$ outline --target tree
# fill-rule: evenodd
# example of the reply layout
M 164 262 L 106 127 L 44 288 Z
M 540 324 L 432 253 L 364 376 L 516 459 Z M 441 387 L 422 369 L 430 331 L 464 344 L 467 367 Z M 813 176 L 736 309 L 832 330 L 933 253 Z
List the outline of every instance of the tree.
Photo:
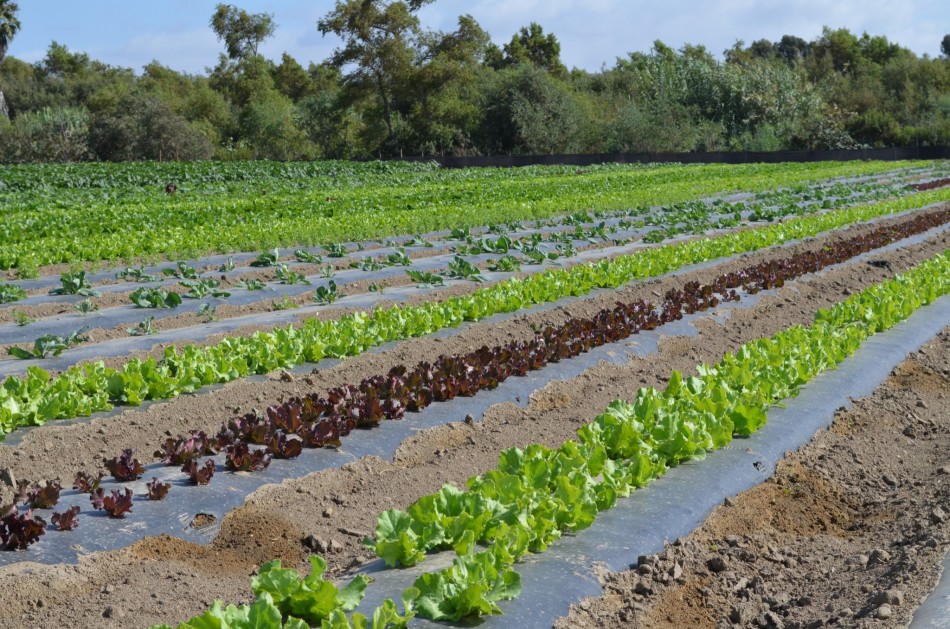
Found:
M 207 159 L 213 154 L 213 147 L 205 132 L 206 126 L 199 123 L 191 123 L 173 111 L 171 107 L 157 95 L 135 92 L 125 96 L 110 109 L 99 112 L 93 116 L 89 131 L 89 144 L 98 159 L 113 161 L 148 160 L 184 160 Z
M 309 74 L 295 59 L 285 52 L 282 56 L 280 64 L 273 69 L 273 77 L 276 89 L 296 103 L 306 96 L 313 92 L 314 88 L 313 82 Z
M 395 90 L 408 82 L 415 58 L 414 44 L 421 33 L 416 11 L 435 0 L 337 0 L 335 8 L 316 24 L 322 35 L 333 33 L 343 39 L 344 45 L 333 52 L 330 63 L 339 69 L 354 63 L 356 68 L 344 78 L 350 86 L 375 92 L 381 103 L 388 141 L 394 140 L 393 99 Z
M 257 55 L 259 44 L 273 35 L 276 29 L 276 25 L 271 14 L 264 13 L 250 14 L 246 11 L 232 5 L 218 4 L 209 24 L 220 41 L 225 41 L 228 57 L 234 60 L 238 60 Z
M 545 34 L 542 27 L 537 23 L 533 22 L 527 27 L 523 27 L 514 35 L 509 43 L 504 45 L 504 64 L 510 67 L 529 63 L 545 69 L 554 76 L 563 77 L 566 73 L 566 69 L 560 59 L 560 44 L 557 38 L 553 33 Z
M 779 43 L 775 45 L 776 51 L 784 58 L 787 63 L 792 64 L 799 60 L 804 58 L 809 52 L 810 46 L 805 40 L 799 37 L 791 35 L 783 35 Z
M 950 34 L 948 34 L 943 37 L 941 44 L 941 51 L 944 56 L 950 58 Z M 0 58 L 2 58 L 2 55 L 0 55 Z
M 9 45 L 13 38 L 20 29 L 22 25 L 17 17 L 19 8 L 17 3 L 10 0 L 0 0 L 0 63 L 5 58 Z M 3 93 L 0 87 L 0 115 L 5 118 L 9 118 L 9 113 Z

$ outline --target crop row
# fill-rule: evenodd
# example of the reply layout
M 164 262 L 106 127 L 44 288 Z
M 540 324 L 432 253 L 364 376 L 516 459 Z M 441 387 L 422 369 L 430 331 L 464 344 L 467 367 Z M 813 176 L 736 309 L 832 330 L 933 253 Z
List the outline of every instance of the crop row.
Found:
M 173 196 L 164 195 L 156 185 L 151 193 L 124 193 L 121 183 L 105 196 L 100 187 L 52 189 L 32 188 L 0 195 L 0 203 L 6 208 L 1 231 L 5 245 L 0 255 L 0 268 L 34 268 L 45 264 L 138 258 L 142 256 L 185 256 L 342 242 L 520 220 L 540 219 L 578 209 L 612 210 L 682 201 L 732 190 L 761 191 L 829 177 L 883 173 L 900 166 L 921 166 L 925 163 L 850 163 L 751 165 L 601 166 L 582 169 L 538 168 L 510 171 L 490 169 L 451 173 L 424 167 L 403 169 L 395 180 L 370 176 L 366 185 L 355 176 L 338 183 L 331 175 L 309 182 L 305 179 L 281 184 L 270 178 L 267 187 L 255 188 L 253 181 L 222 194 L 213 186 L 188 189 L 185 185 Z M 29 168 L 5 169 L 13 177 Z M 81 178 L 82 166 L 69 171 Z M 46 171 L 31 173 L 42 180 Z
M 160 268 L 151 273 L 143 267 L 128 267 L 115 273 L 115 277 L 140 288 L 131 293 L 130 300 L 139 307 L 175 307 L 181 304 L 180 296 L 198 299 L 207 297 L 228 298 L 231 294 L 218 278 L 245 290 L 261 290 L 269 286 L 258 278 L 236 281 L 244 273 L 265 268 L 274 269 L 273 281 L 286 285 L 311 283 L 334 275 L 335 267 L 345 266 L 348 258 L 350 270 L 375 271 L 392 266 L 409 267 L 414 265 L 405 247 L 436 249 L 451 248 L 461 259 L 471 255 L 494 254 L 503 256 L 489 264 L 489 270 L 519 272 L 521 264 L 538 264 L 575 256 L 578 247 L 593 244 L 623 245 L 638 240 L 655 243 L 680 234 L 701 234 L 711 229 L 736 227 L 745 223 L 769 221 L 901 196 L 910 193 L 907 187 L 888 181 L 863 183 L 853 182 L 798 187 L 762 193 L 742 201 L 704 200 L 682 202 L 659 207 L 646 214 L 640 209 L 612 212 L 579 212 L 546 221 L 536 221 L 532 229 L 519 222 L 490 226 L 487 234 L 477 236 L 468 228 L 456 228 L 446 237 L 425 239 L 417 235 L 400 246 L 385 245 L 384 253 L 374 256 L 350 250 L 344 245 L 324 245 L 320 252 L 298 249 L 290 256 L 281 256 L 279 249 L 262 252 L 245 267 L 237 268 L 232 258 L 225 263 L 200 270 L 180 261 L 173 267 Z M 60 274 L 60 285 L 49 290 L 49 295 L 77 295 L 100 298 L 85 270 L 77 270 Z M 25 286 L 0 283 L 0 305 L 16 302 L 26 297 Z M 474 267 L 454 259 L 443 275 L 481 280 Z M 324 264 L 324 256 L 338 263 L 323 265 L 319 275 L 306 276 L 291 269 L 293 263 Z M 180 280 L 180 288 L 163 292 L 144 285 L 166 284 L 172 278 Z M 407 269 L 411 278 L 417 280 L 419 275 L 441 281 L 441 277 Z M 94 309 L 92 304 L 80 303 L 88 309 Z
M 5 434 L 23 425 L 40 425 L 52 419 L 76 417 L 111 408 L 113 404 L 137 405 L 148 399 L 164 399 L 256 373 L 266 373 L 304 362 L 316 362 L 327 356 L 345 358 L 386 342 L 420 336 L 468 321 L 476 321 L 495 314 L 515 311 L 570 296 L 583 296 L 598 288 L 615 288 L 634 280 L 661 275 L 689 264 L 754 250 L 836 229 L 842 226 L 950 199 L 950 191 L 943 189 L 889 202 L 851 208 L 833 213 L 798 218 L 782 223 L 716 237 L 663 246 L 599 262 L 552 270 L 523 279 L 511 279 L 464 296 L 416 306 L 397 306 L 373 311 L 372 315 L 361 312 L 328 321 L 310 320 L 298 329 L 291 326 L 245 338 L 231 337 L 209 347 L 166 348 L 162 359 L 133 359 L 119 369 L 105 367 L 101 362 L 74 366 L 54 378 L 38 367 L 29 367 L 25 378 L 8 377 L 0 389 L 0 429 Z
M 318 591 L 276 562 L 267 563 L 251 582 L 256 601 L 249 605 L 223 607 L 218 602 L 208 612 L 178 625 L 178 629 L 268 627 L 404 627 L 413 615 L 441 621 L 456 621 L 501 612 L 497 602 L 520 595 L 521 578 L 512 566 L 529 553 L 541 552 L 564 534 L 589 528 L 599 513 L 682 462 L 703 459 L 707 452 L 726 446 L 735 435 L 747 436 L 765 424 L 768 408 L 797 393 L 804 384 L 854 353 L 867 338 L 909 317 L 917 309 L 950 292 L 950 256 L 947 252 L 816 314 L 812 327 L 795 326 L 770 338 L 749 342 L 714 366 L 699 366 L 699 376 L 686 378 L 674 371 L 664 392 L 642 387 L 632 402 L 615 401 L 601 415 L 578 431 L 578 439 L 553 449 L 538 444 L 502 451 L 497 468 L 468 480 L 466 492 L 449 485 L 417 502 L 406 511 L 389 510 L 380 515 L 373 547 L 390 564 L 417 562 L 423 549 L 453 549 L 458 554 L 449 568 L 421 575 L 403 594 L 405 616 L 395 615 L 396 605 L 387 599 L 383 607 L 392 613 L 371 626 L 360 614 L 348 619 L 345 612 L 355 607 L 366 588 L 363 580 L 346 587 L 360 592 L 356 597 L 329 597 L 322 606 L 310 604 Z M 315 557 L 312 578 L 320 580 L 325 563 Z
M 396 367 L 387 374 L 367 378 L 358 384 L 332 388 L 324 398 L 314 394 L 267 408 L 263 416 L 252 412 L 228 421 L 214 439 L 199 431 L 167 440 L 155 454 L 165 464 L 181 468 L 194 485 L 208 484 L 215 471 L 214 461 L 197 462 L 203 457 L 225 450 L 225 468 L 234 471 L 254 471 L 267 468 L 272 458 L 287 459 L 301 455 L 302 449 L 336 445 L 356 427 L 372 427 L 384 419 L 401 419 L 406 412 L 418 412 L 435 402 L 476 395 L 482 389 L 493 389 L 513 375 L 521 377 L 552 362 L 568 359 L 605 344 L 620 341 L 632 335 L 739 298 L 736 287 L 753 294 L 784 283 L 950 221 L 950 209 L 919 216 L 842 241 L 821 250 L 764 262 L 721 275 L 707 285 L 691 282 L 667 292 L 659 308 L 643 300 L 602 310 L 590 318 L 572 318 L 557 327 L 548 327 L 529 341 L 515 341 L 465 354 L 438 357 L 433 363 L 423 362 L 411 369 Z M 7 517 L 5 531 L 0 529 L 0 542 L 5 549 L 22 549 L 37 541 L 45 531 L 45 522 L 31 514 L 19 517 L 15 505 L 0 509 Z M 98 487 L 102 477 L 79 472 L 73 487 L 90 495 L 93 506 L 121 518 L 132 509 L 132 490 L 114 490 L 109 497 Z M 55 480 L 36 484 L 20 481 L 17 501 L 34 510 L 55 507 L 61 487 Z M 431 539 L 413 547 L 389 539 L 378 542 L 377 551 L 390 565 L 409 565 L 422 558 L 431 547 Z M 135 481 L 146 471 L 129 450 L 105 463 L 110 474 L 119 482 Z M 52 515 L 59 530 L 68 530 L 77 525 L 78 505 Z M 155 480 L 147 486 L 149 499 L 164 499 L 170 486 Z
M 393 368 L 388 374 L 369 377 L 359 383 L 332 388 L 324 398 L 316 394 L 293 398 L 280 405 L 267 408 L 264 417 L 252 412 L 231 420 L 217 436 L 219 448 L 240 442 L 267 446 L 268 453 L 279 457 L 285 436 L 297 436 L 305 447 L 337 446 L 354 428 L 374 426 L 384 419 L 401 419 L 406 412 L 418 412 L 435 402 L 473 396 L 483 389 L 493 389 L 512 376 L 522 377 L 550 363 L 572 358 L 593 349 L 682 318 L 686 314 L 708 310 L 721 303 L 740 300 L 736 288 L 752 294 L 782 285 L 786 282 L 932 228 L 950 221 L 950 209 L 918 216 L 897 225 L 876 229 L 868 234 L 841 241 L 818 251 L 772 260 L 721 275 L 709 284 L 690 283 L 667 292 L 658 308 L 643 300 L 603 309 L 591 318 L 570 318 L 558 327 L 548 326 L 529 341 L 518 340 L 494 347 L 485 346 L 467 354 L 440 356 L 433 362 L 424 361 L 409 370 L 404 366 Z M 165 445 L 178 452 L 186 438 Z

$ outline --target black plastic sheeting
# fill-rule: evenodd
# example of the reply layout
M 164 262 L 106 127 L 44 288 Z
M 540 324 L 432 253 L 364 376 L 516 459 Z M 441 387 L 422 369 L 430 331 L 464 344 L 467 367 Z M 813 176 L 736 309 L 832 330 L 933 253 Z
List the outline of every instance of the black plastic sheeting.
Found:
M 196 342 L 249 325 L 282 325 L 299 321 L 302 315 L 311 315 L 323 310 L 345 308 L 371 308 L 383 301 L 401 302 L 413 296 L 434 294 L 458 282 L 446 279 L 446 287 L 423 288 L 415 285 L 388 288 L 376 293 L 370 292 L 340 298 L 331 306 L 308 305 L 292 309 L 229 318 L 200 325 L 173 329 L 149 336 L 123 337 L 78 346 L 57 357 L 23 360 L 0 356 L 0 378 L 23 374 L 33 365 L 49 371 L 64 370 L 72 365 L 104 358 L 124 356 L 136 351 L 148 351 L 159 343 L 166 344 Z M 273 291 L 248 291 L 238 290 L 226 301 L 217 299 L 187 300 L 177 309 L 143 309 L 123 306 L 104 310 L 85 317 L 73 313 L 49 317 L 28 326 L 0 325 L 0 344 L 27 343 L 44 334 L 67 334 L 84 326 L 106 329 L 125 324 L 133 327 L 148 315 L 158 319 L 188 312 L 196 312 L 202 303 L 237 305 L 278 298 Z M 343 294 L 347 284 L 363 280 L 373 281 L 404 274 L 406 267 L 388 267 L 377 271 L 342 270 L 334 278 Z M 643 242 L 617 245 L 583 251 L 569 259 L 572 264 L 594 261 L 644 249 Z M 443 268 L 454 255 L 443 255 L 414 261 L 413 269 L 434 271 Z M 314 278 L 314 285 L 282 285 L 283 295 L 299 295 L 329 282 Z M 937 207 L 939 203 L 857 223 L 867 224 Z M 540 265 L 522 265 L 523 272 L 531 274 L 561 266 L 551 262 Z M 512 273 L 482 271 L 482 276 L 491 281 L 501 281 L 516 275 Z M 728 261 L 735 256 L 680 268 L 676 274 Z M 943 229 L 939 226 L 923 235 L 901 241 L 906 244 L 917 242 Z M 501 254 L 483 254 L 467 258 L 477 262 L 498 258 Z M 664 244 L 673 244 L 693 237 L 687 234 L 666 240 Z M 729 230 L 710 230 L 706 235 L 715 236 Z M 780 248 L 797 244 L 797 240 L 783 243 Z M 82 297 L 72 296 L 78 302 Z
M 596 297 L 613 289 L 596 289 L 581 297 L 569 297 L 518 311 L 500 313 L 476 322 L 466 322 L 456 328 L 443 328 L 426 336 L 430 338 L 447 338 L 458 334 L 472 325 L 493 324 L 513 318 L 559 308 L 567 304 Z M 95 419 L 120 416 L 124 413 L 148 409 L 153 404 L 162 404 L 168 400 L 150 400 L 137 407 L 118 406 L 109 411 L 97 413 L 90 417 L 81 417 L 65 420 L 57 420 L 57 426 L 72 423 L 85 423 Z M 919 242 L 950 228 L 946 226 L 939 226 L 928 231 L 861 255 L 843 264 L 854 263 L 881 252 L 888 251 Z M 659 277 L 674 277 L 701 269 L 710 268 L 741 257 L 747 254 L 736 254 L 731 256 L 685 266 Z M 328 369 L 341 363 L 345 359 L 325 358 L 315 365 L 311 363 L 304 363 L 285 370 L 295 374 L 305 374 L 317 369 Z M 31 431 L 40 430 L 43 426 L 27 426 L 6 436 L 5 444 L 16 445 Z M 168 341 L 162 334 L 171 334 L 173 331 L 142 338 L 133 337 L 143 344 L 137 349 L 148 349 L 152 343 Z M 270 316 L 269 323 L 278 323 L 282 320 L 274 317 L 285 316 L 288 323 L 298 310 L 264 314 L 259 316 Z M 236 383 L 231 382 L 203 387 L 200 391 L 185 395 L 205 395 Z M 369 307 L 372 293 L 347 298 L 353 300 L 349 305 Z M 401 341 L 394 341 L 368 349 L 368 353 L 379 353 L 387 351 L 398 345 Z M 238 382 L 262 382 L 268 380 L 269 375 L 253 375 L 242 379 Z M 437 288 L 425 289 L 413 287 L 386 290 L 404 293 L 412 291 L 437 291 Z M 209 332 L 208 328 L 199 328 L 204 333 L 216 333 L 224 330 L 229 320 L 208 324 L 212 326 L 221 325 L 222 329 Z M 778 247 L 788 247 L 800 242 L 796 240 L 784 243 Z M 52 365 L 58 359 L 48 359 L 43 365 Z M 101 347 L 96 356 L 103 356 L 102 346 L 108 344 L 104 343 L 95 347 Z M 118 339 L 123 343 L 131 343 L 133 339 Z M 643 280 L 635 280 L 629 284 L 635 284 Z M 0 369 L 5 364 L 0 362 Z M 63 368 L 59 366 L 50 368 Z
M 890 182 L 897 186 L 913 177 L 923 177 L 918 181 L 925 182 L 944 175 L 943 170 L 936 168 L 909 168 L 856 177 L 832 178 L 815 182 L 812 189 L 820 189 L 847 182 Z M 238 252 L 229 254 L 218 254 L 182 261 L 193 268 L 218 267 L 225 264 L 229 257 L 236 266 L 232 271 L 221 272 L 209 271 L 201 273 L 201 277 L 233 277 L 263 269 L 248 266 L 259 255 L 255 252 Z M 395 252 L 396 247 L 386 245 L 381 241 L 341 243 L 348 248 L 348 254 L 340 258 L 328 258 L 322 246 L 287 247 L 280 249 L 285 256 L 297 250 L 303 250 L 313 254 L 323 254 L 325 262 L 359 261 L 368 256 L 379 256 Z M 60 281 L 58 276 L 47 276 L 29 280 L 16 280 L 9 282 L 29 291 L 59 287 Z M 175 284 L 180 280 L 173 278 L 166 278 L 159 282 L 123 282 L 116 286 L 107 285 L 97 288 L 104 292 L 130 291 L 141 286 L 152 287 Z M 82 300 L 52 296 L 33 296 L 11 304 L 1 304 L 0 308 L 64 301 L 68 303 Z M 698 200 L 709 202 L 720 200 L 731 203 L 755 198 L 755 193 L 735 193 L 724 195 L 716 195 Z M 92 284 L 115 279 L 115 273 L 125 266 L 87 273 L 87 278 Z M 571 227 L 569 224 L 514 231 L 509 234 L 512 238 L 538 233 L 544 234 Z M 143 271 L 149 274 L 162 276 L 162 270 L 176 266 L 170 261 L 148 265 L 142 265 Z M 420 235 L 425 240 L 436 239 L 444 241 L 438 245 L 450 245 L 446 241 L 451 231 L 441 230 Z M 398 247 L 415 237 L 405 235 L 384 239 Z M 471 229 L 472 236 L 491 235 L 486 227 L 476 227 Z M 594 227 L 603 221 L 598 219 L 579 224 L 586 228 Z M 405 246 L 406 252 L 423 251 L 428 247 L 420 246 Z M 635 216 L 643 216 L 661 210 L 657 205 Z M 602 219 L 608 225 L 619 223 L 622 217 Z M 644 230 L 631 230 L 628 235 L 637 235 L 653 230 L 649 228 Z M 299 263 L 292 260 L 284 260 L 291 266 Z
M 82 327 L 99 328 L 111 328 L 118 325 L 134 325 L 150 316 L 157 320 L 187 313 L 197 313 L 203 304 L 238 306 L 253 304 L 301 295 L 329 285 L 331 278 L 343 293 L 348 285 L 366 281 L 374 282 L 392 278 L 403 278 L 407 270 L 434 272 L 443 271 L 455 257 L 454 252 L 414 259 L 411 266 L 391 266 L 372 271 L 356 269 L 338 270 L 330 279 L 319 274 L 307 275 L 308 284 L 281 284 L 275 281 L 267 282 L 267 289 L 251 291 L 241 288 L 228 288 L 231 297 L 223 298 L 184 299 L 179 307 L 164 309 L 139 308 L 131 303 L 100 310 L 84 316 L 74 312 L 45 317 L 27 326 L 19 326 L 13 323 L 0 324 L 0 344 L 28 343 L 43 335 L 69 333 Z M 579 252 L 574 256 L 540 264 L 521 264 L 524 273 L 534 273 L 546 268 L 558 268 L 564 262 L 574 263 L 592 260 L 646 248 L 646 244 L 638 241 L 627 245 L 602 247 Z M 52 302 L 75 304 L 87 298 L 79 295 L 51 296 L 33 296 L 14 303 L 20 307 Z M 157 287 L 177 284 L 181 280 L 172 279 L 148 284 L 122 283 L 96 287 L 102 293 L 130 293 L 136 286 Z M 483 253 L 463 256 L 467 262 L 477 264 L 499 259 L 505 254 Z M 610 236 L 617 238 L 639 237 L 658 228 L 647 227 L 639 229 L 624 230 Z M 482 276 L 488 279 L 504 279 L 515 274 L 482 271 Z M 665 240 L 666 244 L 678 242 L 694 236 L 685 234 Z M 573 240 L 574 246 L 579 248 L 592 244 L 586 240 Z M 212 272 L 200 274 L 204 278 L 213 278 L 219 275 Z M 706 235 L 717 235 L 725 230 L 709 230 Z M 554 246 L 545 242 L 545 251 L 555 251 Z M 383 298 L 370 295 L 370 301 L 379 301 Z M 394 248 L 386 248 L 385 252 L 394 252 Z M 25 371 L 26 363 L 19 371 Z M 342 305 L 339 300 L 334 307 Z
M 550 626 L 556 619 L 566 614 L 570 605 L 586 597 L 603 595 L 594 568 L 622 571 L 635 564 L 639 556 L 657 553 L 664 548 L 664 543 L 689 534 L 727 497 L 749 489 L 774 474 L 775 467 L 787 451 L 795 450 L 811 440 L 815 432 L 830 425 L 837 409 L 851 406 L 852 400 L 869 395 L 887 378 L 891 370 L 950 323 L 950 296 L 946 296 L 914 313 L 908 320 L 866 341 L 858 351 L 836 368 L 822 373 L 802 389 L 798 397 L 788 401 L 788 407 L 771 409 L 767 425 L 748 439 L 737 439 L 725 449 L 710 453 L 705 461 L 686 464 L 670 470 L 666 475 L 621 501 L 612 509 L 601 513 L 592 527 L 554 543 L 546 552 L 531 557 L 518 566 L 524 590 L 520 598 L 499 603 L 504 615 L 483 619 L 482 627 Z M 412 568 L 401 570 L 386 569 L 379 559 L 363 570 L 375 579 L 359 609 L 366 613 L 386 598 L 397 599 L 419 574 L 449 565 L 455 553 L 445 551 Z M 947 613 L 948 592 L 944 591 L 942 601 L 938 601 L 935 613 Z M 929 616 L 942 624 L 920 626 L 947 627 L 948 616 Z M 439 624 L 418 619 L 413 626 L 433 626 Z
M 29 366 L 38 366 L 48 370 L 60 370 L 86 360 L 124 355 L 134 350 L 147 350 L 157 343 L 203 340 L 212 334 L 230 331 L 247 325 L 287 323 L 299 320 L 298 315 L 315 313 L 323 310 L 356 307 L 370 309 L 382 301 L 402 301 L 412 296 L 429 294 L 440 288 L 422 288 L 417 285 L 405 285 L 340 298 L 330 306 L 307 305 L 287 310 L 235 317 L 196 326 L 172 329 L 155 335 L 114 339 L 95 344 L 81 345 L 54 358 L 22 360 L 0 357 L 0 377 L 25 373 Z M 328 285 L 331 280 L 315 275 L 309 277 L 311 284 L 280 285 L 271 283 L 268 290 L 254 291 L 235 289 L 227 299 L 185 299 L 179 307 L 171 309 L 144 309 L 129 305 L 100 310 L 84 317 L 75 312 L 44 318 L 25 327 L 12 324 L 0 325 L 0 344 L 28 343 L 45 334 L 68 334 L 83 327 L 107 329 L 122 325 L 134 326 L 150 315 L 157 320 L 191 312 L 197 313 L 202 304 L 223 305 L 246 305 L 300 295 Z M 344 296 L 348 285 L 363 281 L 380 281 L 388 278 L 404 276 L 407 269 L 434 272 L 444 269 L 456 254 L 445 254 L 414 260 L 412 267 L 387 267 L 374 271 L 349 270 L 336 272 L 333 279 Z M 642 241 L 621 245 L 613 245 L 581 251 L 574 256 L 540 264 L 521 264 L 522 273 L 535 274 L 550 268 L 562 268 L 565 261 L 572 265 L 631 253 L 648 248 Z M 514 277 L 516 273 L 482 271 L 480 275 L 489 281 L 501 281 Z M 503 254 L 483 254 L 465 256 L 468 262 L 479 263 L 501 258 Z M 674 244 L 694 237 L 686 234 L 665 240 L 663 244 Z M 54 299 L 77 302 L 84 300 L 82 296 L 67 296 Z M 708 230 L 706 236 L 716 236 L 729 230 Z M 460 283 L 446 278 L 446 287 Z M 122 284 L 103 288 L 121 288 Z M 577 241 L 575 245 L 587 244 Z
M 888 161 L 909 160 L 933 160 L 950 159 L 950 146 L 919 146 L 869 149 L 753 152 L 627 153 L 524 155 L 459 156 L 428 156 L 405 158 L 396 161 L 413 161 L 436 162 L 447 168 L 490 167 L 513 167 L 535 165 L 575 165 L 579 166 L 609 163 L 722 163 L 726 164 L 872 160 Z
M 189 525 L 197 514 L 211 515 L 218 524 L 226 513 L 242 504 L 248 495 L 262 486 L 332 468 L 370 455 L 391 459 L 401 443 L 419 431 L 464 419 L 468 414 L 480 419 L 489 407 L 505 401 L 525 406 L 531 394 L 553 380 L 574 378 L 601 361 L 623 364 L 632 356 L 644 356 L 656 351 L 661 336 L 698 334 L 692 326 L 700 317 L 721 320 L 730 310 L 752 306 L 770 290 L 719 307 L 716 311 L 689 316 L 651 332 L 643 332 L 622 342 L 606 345 L 574 358 L 551 364 L 522 378 L 510 378 L 495 389 L 483 391 L 471 398 L 457 398 L 450 402 L 432 404 L 420 413 L 407 413 L 404 420 L 383 422 L 376 429 L 356 431 L 344 439 L 340 448 L 305 450 L 299 458 L 288 461 L 275 460 L 265 471 L 252 473 L 225 472 L 223 455 L 213 457 L 218 468 L 210 484 L 202 487 L 189 486 L 179 468 L 157 464 L 146 465 L 147 471 L 140 481 L 125 483 L 104 479 L 102 486 L 108 495 L 110 489 L 130 487 L 136 495 L 132 514 L 118 521 L 92 509 L 87 495 L 65 487 L 56 510 L 62 510 L 74 504 L 81 506 L 80 526 L 72 532 L 49 531 L 40 541 L 25 552 L 0 553 L 0 566 L 27 560 L 42 563 L 74 563 L 82 554 L 124 547 L 147 535 L 167 534 L 198 543 L 210 542 L 217 531 L 216 525 L 195 529 Z M 173 485 L 166 500 L 154 502 L 145 498 L 145 483 L 154 477 Z M 143 465 L 152 460 L 151 451 L 135 453 Z M 45 519 L 50 511 L 37 511 Z

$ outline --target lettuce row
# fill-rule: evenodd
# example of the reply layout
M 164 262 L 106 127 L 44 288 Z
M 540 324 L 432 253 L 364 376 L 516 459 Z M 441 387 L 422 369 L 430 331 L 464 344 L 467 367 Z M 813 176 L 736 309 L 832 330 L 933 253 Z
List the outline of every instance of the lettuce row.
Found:
M 219 164 L 199 164 L 167 170 L 166 178 L 157 180 L 153 165 L 70 165 L 66 168 L 5 167 L 0 187 L 0 206 L 14 209 L 4 215 L 4 246 L 0 251 L 0 269 L 160 255 L 186 256 L 343 242 L 555 216 L 569 208 L 605 211 L 683 201 L 732 190 L 755 192 L 833 177 L 883 173 L 902 167 L 932 167 L 932 163 L 918 162 L 834 162 L 799 164 L 607 165 L 584 167 L 541 167 L 510 169 L 439 169 L 427 164 L 409 168 L 332 163 L 305 165 L 301 170 L 252 162 L 227 166 L 244 172 L 230 174 L 239 179 L 222 190 Z M 161 190 L 169 179 L 184 184 L 181 194 L 169 197 Z M 201 181 L 201 174 L 211 175 L 211 180 Z
M 812 327 L 796 326 L 765 339 L 749 342 L 714 366 L 700 365 L 697 376 L 686 378 L 674 371 L 664 392 L 642 387 L 632 402 L 615 401 L 601 415 L 578 431 L 579 441 L 568 441 L 556 450 L 538 444 L 502 451 L 497 468 L 468 480 L 466 493 L 450 485 L 415 502 L 407 511 L 389 510 L 380 515 L 374 540 L 365 542 L 390 566 L 408 566 L 422 561 L 429 550 L 454 549 L 458 555 L 452 568 L 423 575 L 413 584 L 421 593 L 415 604 L 420 616 L 440 621 L 500 612 L 494 602 L 501 596 L 512 599 L 520 590 L 520 579 L 511 566 L 529 552 L 540 552 L 564 534 L 589 527 L 600 512 L 682 462 L 703 459 L 706 453 L 729 444 L 734 435 L 748 436 L 765 424 L 768 408 L 796 395 L 803 384 L 852 355 L 867 338 L 907 318 L 918 308 L 950 292 L 950 251 L 907 272 L 817 313 Z M 495 566 L 491 576 L 472 575 L 460 569 L 462 565 Z M 472 600 L 474 586 L 487 593 L 482 600 Z M 489 546 L 475 553 L 477 544 Z
M 311 573 L 303 579 L 295 570 L 282 567 L 280 559 L 263 564 L 251 581 L 251 588 L 256 600 L 250 604 L 225 606 L 216 600 L 208 611 L 178 625 L 176 629 L 306 629 L 312 626 L 328 629 L 398 629 L 407 626 L 410 619 L 414 617 L 413 601 L 420 594 L 410 587 L 403 595 L 404 614 L 400 615 L 395 604 L 388 599 L 368 617 L 356 612 L 348 617 L 346 612 L 355 608 L 360 603 L 371 580 L 360 574 L 341 589 L 323 578 L 327 563 L 319 556 L 310 556 Z M 173 629 L 168 625 L 156 625 L 151 629 Z
M 254 374 L 262 374 L 327 357 L 352 357 L 382 343 L 416 337 L 500 313 L 515 311 L 570 296 L 583 296 L 598 288 L 616 288 L 634 280 L 657 276 L 691 264 L 749 251 L 815 235 L 853 223 L 950 200 L 950 189 L 941 189 L 887 202 L 857 207 L 718 236 L 648 249 L 612 259 L 544 272 L 522 279 L 514 278 L 463 296 L 416 306 L 398 306 L 347 315 L 335 320 L 309 320 L 299 328 L 290 326 L 246 337 L 229 337 L 209 347 L 166 347 L 162 358 L 132 359 L 118 369 L 106 367 L 102 361 L 73 366 L 55 377 L 39 367 L 29 367 L 25 377 L 9 376 L 0 387 L 0 436 L 23 426 L 40 425 L 52 419 L 67 419 L 109 409 L 115 404 L 135 406 L 147 400 L 166 399 Z
M 407 511 L 389 510 L 379 516 L 375 541 L 366 540 L 389 565 L 411 565 L 423 560 L 428 549 L 455 549 L 457 556 L 449 568 L 424 574 L 402 593 L 403 615 L 389 598 L 368 618 L 360 613 L 346 614 L 360 603 L 371 579 L 360 574 L 342 588 L 322 579 L 327 564 L 321 557 L 311 556 L 312 571 L 305 579 L 276 560 L 263 565 L 250 584 L 256 600 L 250 605 L 226 606 L 217 600 L 207 612 L 178 625 L 176 629 L 304 629 L 311 626 L 327 629 L 395 629 L 406 627 L 415 615 L 433 620 L 454 621 L 502 612 L 497 601 L 515 598 L 521 593 L 520 575 L 511 567 L 529 552 L 540 552 L 564 534 L 590 527 L 599 512 L 683 462 L 705 458 L 705 452 L 726 446 L 735 435 L 747 436 L 765 424 L 767 409 L 798 392 L 813 376 L 842 362 L 869 337 L 904 320 L 918 308 L 950 292 L 950 251 L 816 314 L 812 327 L 794 326 L 771 337 L 749 342 L 714 366 L 700 365 L 697 376 L 686 378 L 674 371 L 664 391 L 641 387 L 633 402 L 613 401 L 601 415 L 578 431 L 578 439 L 553 449 L 537 444 L 502 451 L 497 469 L 469 479 L 466 493 L 450 485 L 415 502 Z M 168 625 L 157 625 L 151 629 L 173 629 Z

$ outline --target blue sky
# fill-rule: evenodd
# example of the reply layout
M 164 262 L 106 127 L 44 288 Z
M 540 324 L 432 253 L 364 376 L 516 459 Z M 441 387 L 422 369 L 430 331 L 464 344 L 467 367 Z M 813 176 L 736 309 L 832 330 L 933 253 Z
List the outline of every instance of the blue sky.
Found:
M 508 40 L 516 30 L 534 20 L 557 35 L 562 45 L 562 60 L 568 65 L 595 70 L 632 51 L 648 51 L 656 38 L 677 49 L 685 43 L 703 44 L 717 55 L 741 38 L 748 42 L 763 37 L 774 40 L 787 33 L 811 39 L 820 34 L 822 26 L 845 27 L 857 33 L 882 34 L 917 53 L 938 56 L 941 37 L 950 31 L 950 13 L 944 0 L 685 0 L 438 0 L 419 14 L 425 27 L 452 31 L 459 14 L 471 13 L 498 44 Z M 22 28 L 7 54 L 32 62 L 41 59 L 52 39 L 107 63 L 137 69 L 155 59 L 176 70 L 198 73 L 215 64 L 223 48 L 207 25 L 217 1 L 211 0 L 19 0 Z M 338 42 L 320 36 L 315 22 L 333 7 L 332 0 L 286 0 L 267 2 L 260 0 L 231 1 L 248 11 L 272 13 L 279 27 L 275 36 L 260 48 L 263 55 L 278 59 L 285 50 L 305 64 L 326 59 Z

